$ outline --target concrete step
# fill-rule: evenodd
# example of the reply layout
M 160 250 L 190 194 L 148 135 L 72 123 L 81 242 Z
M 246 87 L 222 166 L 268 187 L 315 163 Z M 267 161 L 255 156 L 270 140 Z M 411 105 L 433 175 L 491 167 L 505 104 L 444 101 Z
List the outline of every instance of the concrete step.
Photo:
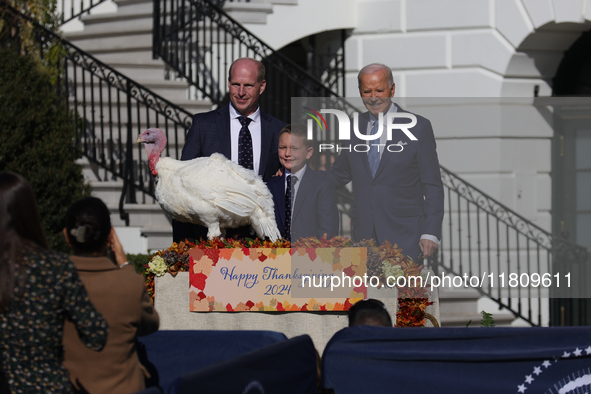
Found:
M 133 78 L 128 75 L 124 75 L 133 81 L 149 89 L 165 89 L 177 91 L 178 90 L 187 90 L 188 86 L 185 81 L 175 80 L 165 80 L 162 78 L 153 79 L 155 78 Z M 89 99 L 90 97 L 90 88 L 98 89 L 99 85 L 99 78 L 97 77 L 90 78 L 90 74 L 89 71 L 76 67 L 76 76 L 79 87 L 86 86 L 86 94 Z M 74 78 L 72 67 L 69 72 L 69 78 Z M 108 91 L 103 89 L 103 96 L 107 97 Z M 102 85 L 104 89 L 109 88 L 104 81 Z M 82 82 L 82 71 L 85 75 L 84 84 Z M 80 92 L 77 97 L 83 97 Z M 110 88 L 114 89 L 116 88 L 112 87 Z
M 98 90 L 98 84 L 96 84 L 97 89 L 94 90 L 94 98 L 93 100 L 91 89 L 86 89 L 84 97 L 81 87 L 76 93 L 76 97 L 72 91 L 69 100 L 71 106 L 76 103 L 80 107 L 84 104 L 89 108 L 95 103 L 95 113 L 99 112 L 102 107 L 105 114 L 108 114 L 109 102 L 109 94 L 106 85 L 102 91 Z M 180 107 L 188 113 L 181 111 L 178 115 L 183 122 L 186 116 L 192 117 L 194 114 L 204 112 L 210 111 L 213 107 L 210 101 L 202 100 L 193 100 L 186 99 L 175 101 L 173 104 Z M 125 105 L 126 99 L 122 92 L 119 97 L 122 104 L 120 111 L 121 119 L 127 121 Z M 115 108 L 117 104 L 117 88 L 111 87 L 111 100 L 112 108 Z M 138 107 L 135 98 L 132 97 L 133 112 L 132 116 L 132 120 L 136 120 Z M 168 108 L 166 102 L 162 102 L 155 107 L 161 110 L 173 110 L 173 108 Z M 143 104 L 139 104 L 140 111 L 145 113 L 147 107 Z M 156 109 L 150 107 L 150 115 L 155 114 Z M 117 118 L 118 111 L 111 111 L 113 117 Z M 176 90 L 180 85 L 169 84 Z M 142 122 L 144 118 L 140 118 Z M 102 94 L 102 102 L 101 99 L 101 92 Z
M 104 151 L 99 151 L 99 149 L 95 149 L 94 153 L 99 153 L 99 155 L 93 157 L 91 151 L 89 156 L 97 162 L 97 168 L 92 168 L 95 164 L 89 165 L 87 169 L 89 171 L 88 175 L 90 180 L 102 181 L 115 181 L 119 179 L 110 171 L 112 167 L 114 173 L 119 174 L 124 170 L 119 168 L 123 160 L 122 159 L 119 150 L 115 149 L 112 151 L 108 149 L 104 149 Z M 133 144 L 133 160 L 134 166 L 133 171 L 138 171 L 138 159 L 144 176 L 149 175 L 148 161 L 144 147 L 138 144 Z M 169 157 L 175 159 L 181 155 L 182 149 L 180 146 L 176 151 L 173 146 L 170 146 L 162 152 L 162 157 Z M 149 179 L 144 179 L 144 183 L 149 182 Z M 108 168 L 106 169 L 102 168 L 102 164 Z M 144 185 L 144 188 L 148 188 L 150 186 Z M 94 174 L 94 178 L 90 176 Z
M 170 72 L 165 64 L 160 60 L 152 60 L 151 51 L 147 51 L 116 53 L 107 53 L 97 56 L 98 60 L 114 68 L 120 73 L 151 90 L 166 99 L 175 103 L 193 114 L 211 110 L 211 102 L 207 101 L 189 99 L 189 86 L 184 80 L 176 78 L 176 74 Z M 98 89 L 98 78 L 91 78 L 90 72 L 76 66 L 76 78 L 80 83 L 83 79 L 88 87 L 85 92 L 87 100 L 91 100 L 90 82 L 94 82 L 95 96 L 98 101 L 100 96 Z M 111 90 L 112 101 L 116 99 L 116 91 L 114 87 L 110 88 L 103 83 L 103 100 L 108 100 L 108 91 Z M 83 91 L 79 89 L 76 93 L 79 101 L 83 98 Z M 69 67 L 69 78 L 73 78 L 73 68 Z M 106 70 L 104 75 L 108 77 L 110 71 Z
M 93 141 L 90 137 L 82 141 L 82 144 L 86 143 L 86 150 L 88 155 L 100 163 L 104 163 L 110 170 L 110 166 L 118 166 L 123 159 L 125 154 L 125 141 L 120 142 L 117 138 L 112 142 L 105 136 L 106 141 L 101 145 L 97 140 Z M 163 157 L 179 158 L 183 149 L 183 143 L 176 144 L 175 141 L 176 136 L 169 129 L 169 135 L 168 142 L 162 153 Z M 147 161 L 146 152 L 144 146 L 135 142 L 140 132 L 135 132 L 132 136 L 133 139 L 132 144 L 132 159 L 136 164 L 139 159 L 142 165 L 147 165 Z M 107 179 L 103 175 L 96 177 L 97 181 L 113 180 L 108 174 Z M 118 172 L 119 168 L 113 168 L 113 171 Z M 90 168 L 90 164 L 86 165 Z
M 147 250 L 152 252 L 170 247 L 172 244 L 172 225 L 169 218 L 164 212 L 158 204 L 153 205 L 143 204 L 125 204 L 124 209 L 130 216 L 130 227 L 139 227 L 141 236 L 147 239 Z M 111 220 L 114 226 L 122 227 L 126 225 L 119 215 L 118 205 L 107 204 L 111 212 Z
M 95 130 L 97 134 L 94 136 L 87 134 L 82 140 L 82 147 L 88 156 L 95 160 L 108 166 L 112 165 L 111 161 L 120 162 L 125 154 L 127 139 L 127 134 L 123 126 L 122 135 L 118 135 L 115 128 L 112 136 L 107 132 L 101 136 L 99 123 L 93 126 L 89 123 L 88 127 Z M 180 157 L 184 144 L 184 129 L 180 129 L 177 134 L 171 126 L 168 130 L 167 143 L 162 155 L 168 157 Z M 138 127 L 134 125 L 131 136 L 132 154 L 133 160 L 144 160 L 146 155 L 144 147 L 136 142 L 140 133 L 147 129 L 147 125 L 142 125 Z M 154 127 L 156 126 L 153 122 L 150 126 Z M 162 125 L 162 130 L 166 130 Z
M 95 164 L 89 161 L 86 157 L 82 157 L 75 162 L 80 165 L 81 165 L 84 177 L 87 183 L 89 183 L 92 188 L 93 182 L 110 181 L 117 181 L 115 180 L 112 173 L 107 171 Z
M 169 80 L 170 78 L 166 77 L 171 73 L 161 64 L 153 64 L 149 65 L 117 63 L 112 63 L 109 65 L 122 74 L 133 80 L 143 79 L 141 80 Z
M 153 21 L 152 10 L 146 13 L 130 15 L 110 14 L 90 15 L 83 18 L 85 25 L 84 31 L 70 32 L 66 34 L 66 38 L 73 43 L 84 39 L 98 39 L 106 37 L 123 36 L 127 36 L 133 34 L 145 34 L 151 36 L 152 32 Z
M 165 249 L 172 245 L 172 225 L 168 226 L 150 226 L 142 227 L 141 234 L 148 239 L 148 250 L 155 251 Z
M 102 117 L 106 130 L 109 129 L 109 120 L 111 119 L 113 123 L 113 130 L 117 129 L 116 125 L 121 124 L 122 130 L 126 130 L 128 119 L 128 113 L 124 100 L 121 108 L 116 108 L 116 96 L 112 94 L 112 107 L 106 99 L 106 94 L 104 94 L 102 103 L 97 99 L 98 93 L 95 92 L 95 105 L 90 99 L 89 94 L 87 94 L 87 99 L 83 103 L 81 94 L 77 98 L 77 108 L 80 116 L 85 115 L 89 122 L 94 114 L 95 121 L 98 125 Z M 136 102 L 132 101 L 132 108 L 131 121 L 134 130 L 144 130 L 149 127 L 158 127 L 164 130 L 167 124 L 171 131 L 173 126 L 172 120 L 165 123 L 162 112 L 157 112 L 153 109 L 147 110 L 147 107 L 143 105 L 138 106 Z M 186 123 L 191 124 L 193 115 L 197 113 L 209 111 L 211 108 L 211 104 L 203 101 L 192 101 L 187 100 L 180 104 L 189 107 L 188 114 L 179 110 L 178 116 L 173 114 L 172 119 L 182 124 Z M 161 110 L 168 110 L 173 111 L 172 107 L 167 107 L 163 102 Z M 70 97 L 70 104 L 72 108 L 75 104 L 74 97 Z M 178 142 L 182 144 L 184 139 L 179 131 L 181 138 Z M 104 131 L 106 135 L 110 135 L 108 131 Z
M 120 35 L 114 36 L 90 35 L 76 32 L 68 34 L 67 39 L 85 51 L 92 54 L 111 53 L 131 51 L 152 51 L 152 39 L 151 28 L 146 31 L 142 30 L 138 31 L 134 30 L 130 31 L 124 36 Z
M 479 328 L 482 317 L 481 313 L 465 314 L 460 315 L 446 314 L 441 313 L 441 327 L 466 327 L 469 322 L 468 328 Z M 493 313 L 493 317 L 495 322 L 495 327 L 510 327 L 515 319 L 513 315 L 507 312 L 503 312 L 501 313 Z
M 123 105 L 119 110 L 121 118 L 127 120 L 127 113 L 125 105 L 127 98 L 125 93 L 113 86 L 109 86 L 104 83 L 100 86 L 98 80 L 94 78 L 93 85 L 90 84 L 89 78 L 86 78 L 88 82 L 85 89 L 81 83 L 75 93 L 70 91 L 70 105 L 72 106 L 76 103 L 82 116 L 82 108 L 86 106 L 86 117 L 89 111 L 95 111 L 95 117 L 102 107 L 104 111 L 102 116 L 108 116 L 109 97 L 113 106 L 112 108 L 116 108 L 119 93 L 119 99 Z M 179 114 L 182 123 L 187 116 L 190 120 L 194 114 L 209 111 L 214 107 L 210 101 L 202 99 L 188 99 L 190 89 L 186 83 L 182 81 L 148 80 L 139 79 L 138 83 L 141 84 L 155 94 L 169 102 L 175 104 L 188 113 L 188 115 L 181 112 Z M 136 120 L 138 107 L 136 99 L 133 95 L 131 100 L 133 107 L 132 120 Z M 139 105 L 141 119 L 140 122 L 143 122 L 146 116 L 146 108 L 144 104 Z M 159 103 L 160 109 L 176 111 L 163 101 Z M 112 115 L 115 119 L 119 116 L 117 110 L 111 110 Z M 155 110 L 150 109 L 150 116 L 154 118 Z M 156 98 L 148 97 L 152 100 L 156 100 Z M 92 107 L 95 103 L 98 108 Z
M 124 227 L 114 226 L 115 230 L 123 248 L 126 253 L 131 254 L 148 254 L 148 238 L 141 236 L 141 227 Z
M 465 327 L 471 319 L 470 327 L 479 327 L 482 316 L 479 309 L 479 300 L 483 297 L 480 293 L 473 289 L 458 288 L 450 289 L 443 288 L 439 290 L 440 304 L 440 309 L 442 326 L 447 327 Z M 515 319 L 512 313 L 505 310 L 500 311 L 497 307 L 485 311 L 493 314 L 496 326 L 510 326 Z
M 143 227 L 164 227 L 171 224 L 171 220 L 168 216 L 156 201 L 154 204 L 124 204 L 124 211 L 130 214 L 130 226 Z M 118 204 L 110 204 L 106 204 L 112 214 L 119 214 L 119 208 Z M 113 224 L 119 226 L 125 226 L 125 222 L 121 218 L 117 217 Z
M 92 189 L 92 194 L 93 196 L 101 199 L 106 204 L 118 204 L 120 198 L 123 185 L 122 181 L 94 181 L 90 182 Z
M 160 96 L 173 103 L 181 101 L 186 103 L 189 102 L 188 94 L 189 86 L 186 82 L 173 80 L 143 79 L 137 79 L 136 82 Z M 86 84 L 79 83 L 75 98 L 80 102 L 84 100 L 91 103 L 93 93 L 95 102 L 99 102 L 102 93 L 103 100 L 108 100 L 110 90 L 112 100 L 116 100 L 116 88 L 110 87 L 104 84 L 100 88 L 98 79 L 95 78 L 92 85 L 90 78 L 86 78 Z M 72 91 L 71 95 L 75 94 Z
M 477 301 L 481 296 L 477 291 L 470 289 L 449 289 L 441 288 L 439 294 L 441 304 L 440 309 L 442 314 L 460 314 L 464 313 L 468 315 L 474 313 L 478 313 L 477 308 Z
M 117 212 L 123 186 L 123 180 L 112 180 L 111 179 L 104 181 L 90 181 L 93 196 L 99 198 L 107 204 L 117 205 Z M 151 197 L 145 196 L 140 192 L 136 192 L 136 198 L 138 202 L 145 200 L 147 205 L 158 205 Z
M 143 227 L 131 226 L 127 227 L 121 226 L 114 226 L 115 230 L 126 253 L 133 254 L 151 254 L 159 250 L 169 248 L 172 244 L 172 227 Z M 111 214 L 112 222 L 118 217 L 118 214 Z
M 104 139 L 102 143 L 97 138 L 101 138 L 100 131 L 100 124 L 96 123 L 94 127 L 89 123 L 88 127 L 95 130 L 96 139 L 89 135 L 81 141 L 87 144 L 89 150 L 94 148 L 96 155 L 104 154 L 109 155 L 112 150 L 117 156 L 124 152 L 127 139 L 126 125 L 122 125 L 122 132 L 119 136 L 117 127 L 113 127 L 113 135 L 111 136 L 107 127 L 105 127 Z M 169 152 L 182 151 L 184 145 L 185 139 L 184 129 L 180 128 L 175 132 L 174 127 L 168 126 L 167 145 L 163 154 Z M 140 124 L 132 123 L 132 132 L 131 136 L 132 148 L 137 149 L 142 146 L 136 143 L 138 137 L 140 133 L 146 130 L 150 127 L 158 127 L 153 120 L 149 125 L 144 123 Z M 166 132 L 167 130 L 165 125 L 159 124 L 160 128 Z M 137 159 L 137 153 L 133 151 L 133 158 Z M 170 153 L 165 156 L 175 156 Z M 144 154 L 142 152 L 142 159 Z
M 296 5 L 298 4 L 298 0 L 270 0 L 269 2 L 273 4 L 284 5 Z
M 153 1 L 151 0 L 114 0 L 118 7 L 123 7 L 127 6 L 132 5 L 143 3 L 150 3 Z
M 267 21 L 267 15 L 273 12 L 273 4 L 260 2 L 225 2 L 223 8 L 225 12 L 229 14 L 232 18 L 241 23 L 248 23 L 265 24 Z
M 96 14 L 84 15 L 81 19 L 85 25 L 85 29 L 89 25 L 95 24 L 108 23 L 114 21 L 129 20 L 146 18 L 151 20 L 153 13 L 153 1 L 139 1 L 134 3 L 128 2 L 117 2 L 118 7 L 117 12 L 113 13 Z
M 112 65 L 116 64 L 141 65 L 160 65 L 166 68 L 166 66 L 161 59 L 153 59 L 151 47 L 149 50 L 139 51 L 135 51 L 127 53 L 107 53 L 97 54 L 95 57 L 102 62 L 106 64 Z
M 89 15 L 82 18 L 86 28 L 82 31 L 70 32 L 66 33 L 66 38 L 70 41 L 76 44 L 85 40 L 102 40 L 110 38 L 145 35 L 151 39 L 153 32 L 153 22 L 152 3 L 135 12 L 129 12 L 123 13 L 121 8 L 117 13 L 107 14 Z M 232 38 L 231 34 L 221 29 L 216 29 L 215 23 L 213 26 L 213 32 L 211 22 L 198 22 L 194 32 L 199 36 L 197 41 L 194 36 L 191 42 L 200 42 L 202 46 L 220 42 L 230 42 Z M 184 43 L 180 41 L 174 45 L 184 46 Z

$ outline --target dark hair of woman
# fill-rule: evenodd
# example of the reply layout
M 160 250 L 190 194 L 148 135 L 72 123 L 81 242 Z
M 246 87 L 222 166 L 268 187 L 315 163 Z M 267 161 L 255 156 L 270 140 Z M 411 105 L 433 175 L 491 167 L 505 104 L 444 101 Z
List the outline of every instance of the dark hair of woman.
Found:
M 77 201 L 70 207 L 66 215 L 66 230 L 68 239 L 71 247 L 75 255 L 99 255 L 106 254 L 108 239 L 111 229 L 110 213 L 107 207 L 102 200 L 94 197 L 88 197 Z
M 33 189 L 26 179 L 20 175 L 12 172 L 1 172 L 0 177 L 0 312 L 8 311 L 15 289 L 15 275 L 19 276 L 19 283 L 17 291 L 22 293 L 24 289 L 25 273 L 25 266 L 22 256 L 24 247 L 39 247 L 47 249 L 47 243 L 43 232 Z

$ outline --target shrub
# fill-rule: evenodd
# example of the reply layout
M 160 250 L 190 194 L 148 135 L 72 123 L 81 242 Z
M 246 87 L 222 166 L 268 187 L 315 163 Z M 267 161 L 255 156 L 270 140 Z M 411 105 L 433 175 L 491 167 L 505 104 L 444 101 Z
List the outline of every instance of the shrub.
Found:
M 133 265 L 135 269 L 138 274 L 142 274 L 145 270 L 147 268 L 143 267 L 148 264 L 153 256 L 146 254 L 127 254 L 128 261 Z
M 0 48 L 0 111 L 0 171 L 14 171 L 28 179 L 35 191 L 40 213 L 50 248 L 65 252 L 69 251 L 61 232 L 64 226 L 65 213 L 71 203 L 90 194 L 90 187 L 85 184 L 81 166 L 75 163 L 80 153 L 75 147 L 75 127 L 74 118 L 64 102 L 60 103 L 59 97 L 51 83 L 49 73 L 42 70 L 34 60 L 9 48 Z

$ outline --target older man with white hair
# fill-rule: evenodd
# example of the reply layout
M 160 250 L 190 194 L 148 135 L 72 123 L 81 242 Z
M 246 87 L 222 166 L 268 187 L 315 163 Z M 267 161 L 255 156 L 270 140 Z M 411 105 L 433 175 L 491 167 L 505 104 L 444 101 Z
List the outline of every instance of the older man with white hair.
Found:
M 353 134 L 351 145 L 370 145 L 368 152 L 342 150 L 333 165 L 330 172 L 337 185 L 342 186 L 352 181 L 355 200 L 353 206 L 353 238 L 357 240 L 372 238 L 381 244 L 387 241 L 398 244 L 405 254 L 416 260 L 421 256 L 428 257 L 435 252 L 440 238 L 444 209 L 444 197 L 434 135 L 430 121 L 413 113 L 417 124 L 408 130 L 417 140 L 412 138 L 400 128 L 392 130 L 392 140 L 387 139 L 387 121 L 392 118 L 395 123 L 404 123 L 403 118 L 393 118 L 394 114 L 410 114 L 391 101 L 395 93 L 395 85 L 390 67 L 374 62 L 362 68 L 358 75 L 359 92 L 368 111 L 359 116 L 359 131 L 368 135 L 377 134 L 381 126 L 383 131 L 378 141 L 362 140 Z

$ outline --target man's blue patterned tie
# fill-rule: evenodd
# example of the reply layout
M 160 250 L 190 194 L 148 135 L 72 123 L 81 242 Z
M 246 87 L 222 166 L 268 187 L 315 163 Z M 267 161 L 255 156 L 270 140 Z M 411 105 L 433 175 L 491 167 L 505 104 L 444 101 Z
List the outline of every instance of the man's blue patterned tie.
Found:
M 370 141 L 370 149 L 368 153 L 368 158 L 370 170 L 373 178 L 375 175 L 378 168 L 380 160 L 380 155 L 378 146 L 374 146 L 379 144 L 379 139 Z M 370 135 L 373 135 L 377 133 L 379 125 L 379 121 L 376 120 L 370 132 Z
M 250 132 L 248 126 L 252 119 L 242 116 L 238 117 L 238 119 L 242 126 L 240 130 L 239 136 L 238 153 L 238 163 L 245 168 L 249 169 L 254 170 L 253 161 L 253 154 L 252 137 Z

